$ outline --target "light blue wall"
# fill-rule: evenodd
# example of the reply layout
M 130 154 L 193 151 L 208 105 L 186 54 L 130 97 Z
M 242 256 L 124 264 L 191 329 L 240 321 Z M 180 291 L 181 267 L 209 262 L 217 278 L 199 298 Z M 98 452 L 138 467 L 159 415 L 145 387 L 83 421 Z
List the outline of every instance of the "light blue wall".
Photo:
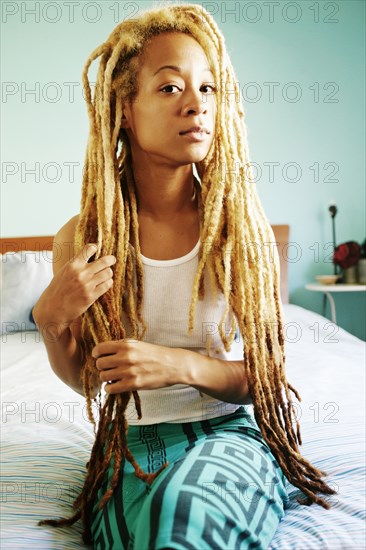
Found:
M 321 296 L 303 289 L 316 275 L 334 272 L 330 261 L 331 223 L 328 211 L 329 200 L 334 199 L 339 209 L 336 221 L 338 243 L 350 240 L 362 241 L 365 237 L 365 128 L 364 31 L 365 2 L 356 0 L 329 2 L 200 2 L 212 13 L 223 32 L 236 71 L 244 102 L 251 158 L 258 170 L 258 190 L 270 223 L 287 223 L 291 226 L 290 301 L 321 313 Z M 82 167 L 88 128 L 86 110 L 81 90 L 81 70 L 90 52 L 104 40 L 118 21 L 152 4 L 152 2 L 98 2 L 2 2 L 2 111 L 3 127 L 2 152 L 2 236 L 16 236 L 28 234 L 52 234 L 79 210 Z M 365 340 L 365 294 L 336 295 L 338 324 Z

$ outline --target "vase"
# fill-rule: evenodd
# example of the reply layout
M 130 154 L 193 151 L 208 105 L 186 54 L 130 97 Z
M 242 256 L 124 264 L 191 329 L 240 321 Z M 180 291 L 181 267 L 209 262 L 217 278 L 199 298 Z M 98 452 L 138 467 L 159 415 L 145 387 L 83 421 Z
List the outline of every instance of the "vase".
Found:
M 345 284 L 357 284 L 358 280 L 358 272 L 357 265 L 355 265 L 350 267 L 343 270 L 342 279 L 342 283 Z
M 366 258 L 361 258 L 358 263 L 358 280 L 359 284 L 366 284 Z

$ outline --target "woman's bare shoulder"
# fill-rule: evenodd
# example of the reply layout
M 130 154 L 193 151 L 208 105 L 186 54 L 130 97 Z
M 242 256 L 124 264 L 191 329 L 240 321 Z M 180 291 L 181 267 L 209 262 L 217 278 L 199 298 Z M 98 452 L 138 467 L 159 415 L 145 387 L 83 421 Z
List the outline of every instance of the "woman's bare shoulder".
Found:
M 68 238 L 73 240 L 74 238 L 75 231 L 79 218 L 79 214 L 78 214 L 74 216 L 63 225 L 56 234 L 54 238 L 58 242 L 62 239 Z
M 75 215 L 59 229 L 54 238 L 53 245 L 53 255 L 54 259 L 53 262 L 54 274 L 68 261 L 74 257 L 74 237 L 77 224 L 79 219 L 79 215 Z

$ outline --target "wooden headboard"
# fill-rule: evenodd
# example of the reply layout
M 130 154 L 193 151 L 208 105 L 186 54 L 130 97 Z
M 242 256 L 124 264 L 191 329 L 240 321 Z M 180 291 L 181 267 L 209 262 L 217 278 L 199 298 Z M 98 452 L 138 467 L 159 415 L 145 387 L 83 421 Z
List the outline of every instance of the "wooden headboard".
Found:
M 290 232 L 290 225 L 271 225 L 273 230 L 277 246 L 280 264 L 280 291 L 281 299 L 283 304 L 289 304 L 288 276 L 288 263 L 287 259 L 288 255 L 287 251 L 288 247 Z
M 289 303 L 288 285 L 288 272 L 287 251 L 287 247 L 289 240 L 289 225 L 272 225 L 276 243 L 277 244 L 280 263 L 280 274 L 281 286 L 280 291 L 283 305 Z M 24 237 L 4 238 L 0 239 L 0 250 L 1 254 L 8 252 L 15 252 L 23 250 L 51 250 L 52 246 L 53 236 L 36 236 L 32 237 Z
M 0 253 L 4 254 L 7 252 L 18 252 L 23 250 L 29 251 L 52 250 L 53 236 L 29 236 L 31 237 L 26 237 L 0 238 Z

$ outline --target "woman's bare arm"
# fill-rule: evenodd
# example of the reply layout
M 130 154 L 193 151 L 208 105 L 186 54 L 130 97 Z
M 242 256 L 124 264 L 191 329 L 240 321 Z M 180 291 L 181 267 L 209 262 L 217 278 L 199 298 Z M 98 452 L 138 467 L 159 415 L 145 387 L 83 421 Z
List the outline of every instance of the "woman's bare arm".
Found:
M 243 404 L 247 405 L 253 403 L 249 391 L 248 382 L 245 375 L 243 361 L 229 361 L 213 358 L 187 350 L 181 349 L 183 363 L 186 367 L 184 371 L 187 377 L 185 382 L 202 392 L 215 398 L 228 403 Z
M 33 310 L 33 316 L 39 330 L 42 334 L 52 369 L 61 380 L 79 394 L 84 395 L 80 375 L 84 359 L 81 344 L 81 315 L 95 300 L 112 286 L 112 273 L 110 267 L 115 261 L 112 256 L 105 257 L 98 260 L 98 271 L 92 273 L 88 259 L 94 254 L 96 249 L 84 247 L 82 255 L 74 256 L 73 250 L 74 234 L 78 219 L 76 215 L 61 228 L 54 238 L 53 255 L 54 259 L 53 266 L 54 277 L 50 284 L 39 299 Z M 101 385 L 97 375 L 93 382 L 93 398 L 98 392 Z
M 96 366 L 100 373 L 100 382 L 108 382 L 104 388 L 107 393 L 119 393 L 124 391 L 145 390 L 161 388 L 177 384 L 188 384 L 206 394 L 228 403 L 247 404 L 252 403 L 247 379 L 245 375 L 243 361 L 227 361 L 209 357 L 193 351 L 182 348 L 172 348 L 130 339 L 102 342 L 93 347 L 92 354 L 96 361 Z

